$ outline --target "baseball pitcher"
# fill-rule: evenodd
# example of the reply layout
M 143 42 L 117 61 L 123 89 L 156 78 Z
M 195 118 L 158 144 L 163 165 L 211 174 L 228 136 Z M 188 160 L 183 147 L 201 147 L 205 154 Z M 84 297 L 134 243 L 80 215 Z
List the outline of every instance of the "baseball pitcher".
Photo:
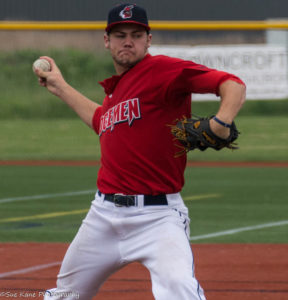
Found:
M 194 260 L 189 241 L 189 221 L 188 212 L 180 193 L 183 187 L 187 151 L 197 149 L 204 150 L 210 147 L 219 150 L 224 147 L 233 148 L 234 142 L 238 135 L 234 120 L 245 100 L 245 85 L 241 80 L 232 74 L 208 68 L 193 62 L 165 56 L 151 56 L 148 51 L 152 37 L 145 9 L 130 3 L 114 7 L 109 13 L 104 39 L 105 46 L 110 53 L 114 63 L 116 75 L 101 82 L 106 95 L 102 106 L 88 99 L 68 84 L 52 58 L 43 56 L 51 65 L 51 71 L 35 70 L 41 85 L 60 98 L 76 112 L 79 116 L 99 137 L 101 148 L 101 165 L 97 178 L 97 191 L 89 211 L 65 256 L 57 280 L 57 287 L 47 291 L 44 299 L 92 299 L 109 276 L 129 263 L 139 261 L 150 271 L 153 296 L 158 300 L 205 300 L 204 293 L 194 274 Z M 211 118 L 191 118 L 191 93 L 213 93 L 220 96 L 219 108 Z

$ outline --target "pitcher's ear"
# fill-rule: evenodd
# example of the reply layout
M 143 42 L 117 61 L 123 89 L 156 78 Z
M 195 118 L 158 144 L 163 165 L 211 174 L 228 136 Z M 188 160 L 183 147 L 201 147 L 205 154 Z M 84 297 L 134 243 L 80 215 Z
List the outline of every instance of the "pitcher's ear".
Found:
M 108 49 L 110 44 L 110 38 L 109 34 L 105 33 L 104 34 L 104 44 L 106 49 Z

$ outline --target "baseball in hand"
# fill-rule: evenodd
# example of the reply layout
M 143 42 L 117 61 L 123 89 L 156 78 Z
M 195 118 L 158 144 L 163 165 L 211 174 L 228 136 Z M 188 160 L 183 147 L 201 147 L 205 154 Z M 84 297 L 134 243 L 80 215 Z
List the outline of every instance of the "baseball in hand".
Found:
M 45 59 L 40 59 L 42 58 L 38 59 L 33 63 L 33 64 L 32 68 L 35 73 L 35 69 L 39 69 L 46 72 L 51 71 L 51 66 L 49 62 Z

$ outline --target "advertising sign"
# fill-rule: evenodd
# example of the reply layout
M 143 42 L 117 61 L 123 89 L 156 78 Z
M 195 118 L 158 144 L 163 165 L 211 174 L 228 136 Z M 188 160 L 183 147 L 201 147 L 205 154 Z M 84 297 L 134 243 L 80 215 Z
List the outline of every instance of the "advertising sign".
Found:
M 288 97 L 288 82 L 287 59 L 287 52 L 284 46 L 254 44 L 256 45 L 236 45 L 200 46 L 191 47 L 187 46 L 152 46 L 149 52 L 153 55 L 161 54 L 193 61 L 206 66 L 212 68 L 229 72 L 238 76 L 244 81 L 247 87 L 247 99 L 280 99 Z M 198 100 L 213 100 L 218 98 L 213 95 L 198 95 L 193 95 L 193 99 Z

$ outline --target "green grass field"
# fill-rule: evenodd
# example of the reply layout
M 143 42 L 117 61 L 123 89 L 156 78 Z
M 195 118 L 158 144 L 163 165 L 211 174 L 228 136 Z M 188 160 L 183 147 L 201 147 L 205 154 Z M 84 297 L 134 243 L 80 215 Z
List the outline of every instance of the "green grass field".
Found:
M 52 166 L 48 167 L 0 166 L 0 188 L 1 192 L 0 203 L 0 242 L 34 241 L 43 242 L 69 242 L 75 234 L 93 199 L 96 188 L 95 181 L 98 167 L 66 167 Z M 187 168 L 186 175 L 186 184 L 182 194 L 185 201 L 190 210 L 191 224 L 191 235 L 196 236 L 240 228 L 288 220 L 287 216 L 288 204 L 287 200 L 288 190 L 287 182 L 288 168 L 198 168 Z M 257 229 L 230 235 L 225 234 L 218 237 L 196 240 L 197 244 L 210 242 L 221 243 L 288 243 L 288 222 L 286 225 Z
M 98 160 L 100 155 L 98 138 L 95 133 L 91 130 L 78 119 L 42 119 L 0 120 L 0 160 L 27 159 L 47 159 L 54 160 L 61 159 L 68 160 L 72 159 L 81 160 Z M 235 151 L 226 150 L 218 152 L 213 150 L 208 150 L 204 152 L 194 151 L 189 153 L 189 160 L 199 160 L 204 161 L 209 160 L 252 161 L 288 161 L 288 120 L 287 116 L 239 116 L 236 121 L 238 127 L 241 133 L 238 141 L 240 149 Z

